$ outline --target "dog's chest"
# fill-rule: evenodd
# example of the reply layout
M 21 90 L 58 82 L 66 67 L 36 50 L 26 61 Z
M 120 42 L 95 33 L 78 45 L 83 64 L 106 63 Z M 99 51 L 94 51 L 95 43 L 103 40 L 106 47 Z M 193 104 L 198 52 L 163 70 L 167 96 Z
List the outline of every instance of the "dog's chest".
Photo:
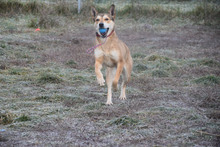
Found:
M 95 51 L 95 56 L 96 58 L 103 57 L 103 63 L 107 66 L 111 67 L 116 66 L 117 61 L 118 63 L 119 56 L 118 52 L 115 50 L 114 50 L 107 52 L 100 49 L 96 50 Z

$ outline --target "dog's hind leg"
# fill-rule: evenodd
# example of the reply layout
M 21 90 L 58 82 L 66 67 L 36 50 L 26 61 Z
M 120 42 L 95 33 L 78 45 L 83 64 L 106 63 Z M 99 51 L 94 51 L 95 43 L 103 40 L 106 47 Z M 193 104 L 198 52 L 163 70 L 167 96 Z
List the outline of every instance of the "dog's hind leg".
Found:
M 132 66 L 132 62 L 129 64 L 125 64 L 124 69 L 122 73 L 122 80 L 121 89 L 121 93 L 119 98 L 123 100 L 126 99 L 126 88 L 127 84 L 129 81 L 131 76 Z
M 116 73 L 116 68 L 110 68 L 108 67 L 107 69 L 106 76 L 107 88 L 108 86 L 107 100 L 106 105 L 110 105 L 113 104 L 112 101 L 112 83 Z
M 125 92 L 127 81 L 126 69 L 124 69 L 122 73 L 122 80 L 121 89 L 121 93 L 119 98 L 123 100 L 126 99 L 126 93 Z

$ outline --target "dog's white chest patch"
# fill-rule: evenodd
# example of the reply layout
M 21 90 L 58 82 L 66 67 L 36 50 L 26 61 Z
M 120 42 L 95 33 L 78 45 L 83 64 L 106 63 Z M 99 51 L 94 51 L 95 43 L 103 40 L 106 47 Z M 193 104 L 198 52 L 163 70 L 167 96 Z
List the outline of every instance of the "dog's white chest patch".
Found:
M 115 50 L 108 53 L 106 53 L 100 49 L 96 49 L 94 52 L 95 57 L 98 58 L 102 56 L 105 56 L 105 58 L 109 58 L 115 61 L 118 61 L 119 58 L 117 50 L 116 52 Z
M 95 49 L 94 54 L 96 58 L 98 58 L 104 55 L 103 51 L 99 49 Z
M 111 51 L 110 54 L 110 58 L 111 58 L 116 61 L 118 61 L 119 58 L 118 53 L 118 52 L 114 50 L 115 51 Z
M 110 53 L 104 54 L 104 64 L 110 67 L 111 67 L 115 66 L 119 58 L 118 55 L 119 54 L 115 51 L 111 51 Z

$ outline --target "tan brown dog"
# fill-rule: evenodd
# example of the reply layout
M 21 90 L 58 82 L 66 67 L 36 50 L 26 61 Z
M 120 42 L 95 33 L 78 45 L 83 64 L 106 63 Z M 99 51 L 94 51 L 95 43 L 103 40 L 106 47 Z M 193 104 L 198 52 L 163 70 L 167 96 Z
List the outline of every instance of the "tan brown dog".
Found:
M 113 104 L 112 101 L 112 86 L 115 91 L 117 90 L 118 82 L 121 74 L 122 72 L 123 82 L 122 80 L 120 99 L 126 99 L 126 96 L 125 91 L 126 85 L 129 81 L 130 80 L 133 63 L 131 55 L 129 50 L 125 43 L 124 43 L 120 40 L 118 38 L 114 29 L 115 27 L 115 22 L 114 24 L 115 16 L 115 5 L 111 5 L 111 7 L 109 13 L 98 13 L 96 9 L 92 7 L 91 11 L 94 22 L 94 25 L 96 29 L 96 45 L 103 43 L 102 45 L 96 48 L 94 52 L 95 56 L 95 71 L 98 83 L 102 86 L 104 85 L 105 81 L 101 72 L 102 66 L 103 64 L 107 66 L 106 79 L 108 89 L 107 100 L 106 104 L 109 105 Z

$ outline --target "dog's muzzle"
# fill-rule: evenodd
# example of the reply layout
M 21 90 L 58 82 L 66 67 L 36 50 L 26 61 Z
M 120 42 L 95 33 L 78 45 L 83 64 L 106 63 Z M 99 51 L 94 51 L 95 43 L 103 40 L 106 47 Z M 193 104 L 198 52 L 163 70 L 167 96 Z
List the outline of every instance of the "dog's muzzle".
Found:
M 99 28 L 99 32 L 103 38 L 106 37 L 108 32 L 109 28 Z

